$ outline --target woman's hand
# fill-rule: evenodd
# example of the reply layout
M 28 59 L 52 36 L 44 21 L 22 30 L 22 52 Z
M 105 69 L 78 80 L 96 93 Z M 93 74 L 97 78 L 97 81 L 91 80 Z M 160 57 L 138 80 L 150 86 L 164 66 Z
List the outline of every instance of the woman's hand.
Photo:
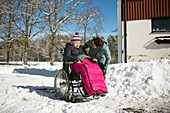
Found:
M 96 62 L 97 62 L 97 59 L 94 58 L 93 61 Z

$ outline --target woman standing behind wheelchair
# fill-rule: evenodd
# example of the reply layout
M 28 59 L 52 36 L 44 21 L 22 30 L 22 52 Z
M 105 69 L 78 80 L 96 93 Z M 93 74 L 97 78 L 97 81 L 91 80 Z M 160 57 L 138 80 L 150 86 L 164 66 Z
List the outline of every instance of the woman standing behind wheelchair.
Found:
M 105 75 L 107 71 L 108 66 L 111 60 L 111 57 L 109 49 L 107 43 L 104 41 L 103 40 L 101 37 L 92 37 L 94 38 L 85 43 L 83 49 L 86 50 L 84 49 L 88 48 L 90 49 L 88 53 L 88 55 L 96 61 L 98 62 L 98 64 L 101 68 L 103 72 L 104 77 L 105 79 Z

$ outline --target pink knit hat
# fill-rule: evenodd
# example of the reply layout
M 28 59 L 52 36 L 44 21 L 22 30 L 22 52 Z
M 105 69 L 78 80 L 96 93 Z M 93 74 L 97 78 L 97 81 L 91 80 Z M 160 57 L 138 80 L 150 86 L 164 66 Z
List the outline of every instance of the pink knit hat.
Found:
M 76 32 L 75 35 L 72 36 L 71 41 L 71 42 L 80 41 L 81 41 L 81 39 L 78 32 Z

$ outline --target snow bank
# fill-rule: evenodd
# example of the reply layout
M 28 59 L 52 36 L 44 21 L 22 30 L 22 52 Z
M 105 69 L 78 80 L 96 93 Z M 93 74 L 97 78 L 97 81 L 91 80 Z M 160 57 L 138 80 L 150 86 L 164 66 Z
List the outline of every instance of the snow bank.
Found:
M 170 61 L 168 60 L 154 60 L 154 61 L 139 63 L 115 64 L 111 65 L 110 64 L 107 74 L 107 79 L 106 79 L 110 93 L 109 94 L 113 96 L 120 95 L 126 96 L 126 97 L 130 96 L 143 98 L 156 97 L 162 97 L 160 98 L 169 97 L 170 95 Z
M 106 79 L 108 86 L 109 91 L 110 91 L 108 95 L 110 98 L 118 98 L 116 97 L 122 98 L 119 100 L 125 101 L 127 108 L 127 106 L 138 109 L 147 109 L 151 111 L 151 108 L 156 109 L 162 109 L 161 106 L 166 106 L 166 111 L 163 112 L 170 112 L 170 109 L 167 110 L 168 107 L 170 107 L 170 61 L 168 60 L 153 60 L 149 62 L 134 63 L 120 64 L 116 64 L 110 65 L 107 74 L 107 79 Z M 149 106 L 149 108 L 146 108 L 146 106 Z M 166 103 L 166 105 L 164 104 L 162 103 Z M 145 108 L 142 107 L 145 106 Z

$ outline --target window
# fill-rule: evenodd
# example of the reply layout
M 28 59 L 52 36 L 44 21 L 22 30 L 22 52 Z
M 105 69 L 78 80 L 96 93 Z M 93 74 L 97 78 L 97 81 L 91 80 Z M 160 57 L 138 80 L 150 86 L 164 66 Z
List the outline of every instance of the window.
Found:
M 160 18 L 152 18 L 152 32 L 170 32 L 170 17 L 162 17 Z

